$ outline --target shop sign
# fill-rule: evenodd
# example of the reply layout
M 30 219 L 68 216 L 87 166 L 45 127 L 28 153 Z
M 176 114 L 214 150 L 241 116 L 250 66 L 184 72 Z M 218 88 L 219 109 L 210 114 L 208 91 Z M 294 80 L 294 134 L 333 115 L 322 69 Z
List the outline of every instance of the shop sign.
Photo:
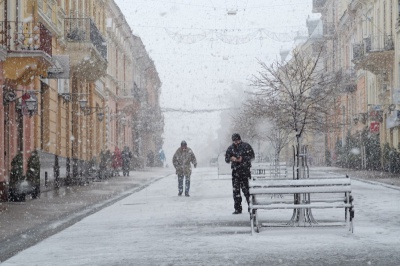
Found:
M 370 132 L 373 133 L 379 133 L 380 125 L 380 123 L 378 122 L 371 122 L 370 125 Z

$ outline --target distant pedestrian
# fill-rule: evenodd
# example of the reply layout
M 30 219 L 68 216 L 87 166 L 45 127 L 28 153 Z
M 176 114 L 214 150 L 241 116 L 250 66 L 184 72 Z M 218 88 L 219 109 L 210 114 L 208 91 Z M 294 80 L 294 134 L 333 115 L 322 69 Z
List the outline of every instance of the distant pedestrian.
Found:
M 147 166 L 152 167 L 154 167 L 154 155 L 153 151 L 149 151 L 148 155 L 147 156 Z
M 130 167 L 130 163 L 132 158 L 132 154 L 129 150 L 129 147 L 125 146 L 123 151 L 121 155 L 122 159 L 122 164 L 123 176 L 129 176 Z
M 227 150 L 225 155 L 225 159 L 226 163 L 231 163 L 232 175 L 233 196 L 234 202 L 234 210 L 233 214 L 238 214 L 242 213 L 242 199 L 240 190 L 242 190 L 248 204 L 250 199 L 249 188 L 249 180 L 251 177 L 251 161 L 255 158 L 255 154 L 253 148 L 247 142 L 242 142 L 239 134 L 235 133 L 232 137 L 233 144 L 229 146 Z
M 161 148 L 159 151 L 159 159 L 161 162 L 163 167 L 166 167 L 164 166 L 166 161 L 166 157 L 164 152 Z
M 119 147 L 115 147 L 115 150 L 112 155 L 112 160 L 113 176 L 119 176 L 119 171 L 122 166 L 122 158 L 121 151 L 117 148 Z
M 178 196 L 181 196 L 183 192 L 183 180 L 185 176 L 185 196 L 189 197 L 191 170 L 191 162 L 196 169 L 197 163 L 196 158 L 193 152 L 187 145 L 186 141 L 183 140 L 181 143 L 181 147 L 177 149 L 173 157 L 173 164 L 176 170 L 176 173 L 178 177 Z

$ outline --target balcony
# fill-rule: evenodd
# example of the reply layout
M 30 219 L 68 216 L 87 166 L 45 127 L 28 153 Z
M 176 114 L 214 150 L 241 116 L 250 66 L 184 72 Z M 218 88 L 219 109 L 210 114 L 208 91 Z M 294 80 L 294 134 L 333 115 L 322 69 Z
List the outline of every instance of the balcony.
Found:
M 392 69 L 394 60 L 394 43 L 391 35 L 374 35 L 368 37 L 364 39 L 362 43 L 353 45 L 353 62 L 355 65 L 357 70 L 362 69 L 367 70 L 375 74 L 379 74 L 388 70 Z
M 130 82 L 118 81 L 117 93 L 120 98 L 134 98 L 134 95 L 133 84 Z
M 3 53 L 6 52 L 7 58 L 4 63 L 4 76 L 8 79 L 14 80 L 23 85 L 30 84 L 32 81 L 31 76 L 38 75 L 47 76 L 47 68 L 52 65 L 52 33 L 41 23 L 24 22 L 10 21 L 2 21 L 0 24 L 0 47 L 2 47 Z
M 140 105 L 140 103 L 139 99 L 135 97 L 134 90 L 134 84 L 131 83 L 133 82 L 127 82 L 119 81 L 117 86 L 118 104 L 118 108 L 123 109 L 127 108 L 131 108 L 131 110 L 138 110 Z
M 49 29 L 58 36 L 62 36 L 62 35 L 64 31 L 63 29 L 64 25 L 64 19 L 66 15 L 65 10 L 57 5 L 57 1 L 55 0 L 48 0 L 46 1 L 42 0 L 38 0 L 37 2 L 38 8 L 38 12 L 41 22 Z M 59 41 L 63 41 L 60 37 Z
M 66 18 L 64 27 L 65 33 L 65 38 L 68 43 L 67 47 L 71 56 L 71 67 L 76 76 L 93 81 L 98 79 L 106 74 L 107 62 L 107 48 L 106 41 L 97 28 L 94 22 L 89 18 Z
M 327 1 L 328 0 L 313 0 L 312 12 L 315 13 L 321 13 Z
M 353 60 L 358 60 L 362 59 L 365 53 L 364 50 L 364 45 L 363 43 L 359 43 L 357 44 L 353 44 Z

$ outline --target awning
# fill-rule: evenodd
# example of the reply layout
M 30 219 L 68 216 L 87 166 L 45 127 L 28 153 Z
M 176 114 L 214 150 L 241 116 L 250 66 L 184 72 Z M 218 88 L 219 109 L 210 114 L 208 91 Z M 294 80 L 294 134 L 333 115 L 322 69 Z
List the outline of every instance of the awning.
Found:
M 69 55 L 54 55 L 52 56 L 53 64 L 48 70 L 48 79 L 69 79 L 70 77 L 70 60 Z

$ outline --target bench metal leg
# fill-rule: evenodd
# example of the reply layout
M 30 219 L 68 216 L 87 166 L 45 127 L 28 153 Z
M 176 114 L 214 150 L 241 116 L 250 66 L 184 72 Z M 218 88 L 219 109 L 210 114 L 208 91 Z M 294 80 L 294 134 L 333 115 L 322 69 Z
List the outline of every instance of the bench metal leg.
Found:
M 350 227 L 349 229 L 353 234 L 354 230 L 354 216 L 355 212 L 354 210 L 354 206 L 351 206 L 353 207 L 349 208 L 349 213 Z
M 353 221 L 350 222 L 349 230 L 352 234 L 354 232 L 354 228 Z
M 254 231 L 258 233 L 260 232 L 260 227 L 261 227 L 259 223 L 257 210 L 255 209 L 250 209 L 250 214 L 251 232 L 252 236 L 254 233 Z
M 252 213 L 252 209 L 250 209 L 250 217 L 251 231 L 251 235 L 255 234 L 254 233 L 254 214 Z
M 260 228 L 261 226 L 259 222 L 258 215 L 258 214 L 257 210 L 253 210 L 254 214 L 252 214 L 256 217 L 255 218 L 256 232 L 258 233 L 260 232 Z
M 305 213 L 306 217 L 305 216 L 306 222 L 307 222 L 311 225 L 314 224 L 318 224 L 318 223 L 314 218 L 312 214 L 312 210 L 310 207 L 309 209 L 305 209 Z

